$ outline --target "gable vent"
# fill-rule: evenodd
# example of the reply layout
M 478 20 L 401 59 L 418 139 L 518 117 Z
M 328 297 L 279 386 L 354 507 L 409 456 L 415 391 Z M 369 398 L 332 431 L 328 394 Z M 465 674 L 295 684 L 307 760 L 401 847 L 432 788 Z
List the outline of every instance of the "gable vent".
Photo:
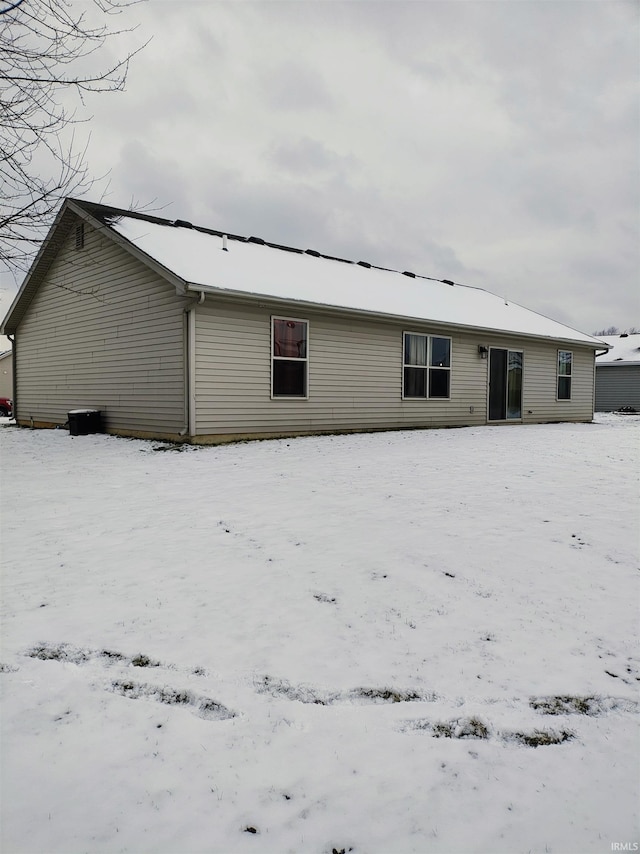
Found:
M 84 223 L 76 225 L 75 234 L 75 246 L 76 250 L 84 248 L 85 240 Z

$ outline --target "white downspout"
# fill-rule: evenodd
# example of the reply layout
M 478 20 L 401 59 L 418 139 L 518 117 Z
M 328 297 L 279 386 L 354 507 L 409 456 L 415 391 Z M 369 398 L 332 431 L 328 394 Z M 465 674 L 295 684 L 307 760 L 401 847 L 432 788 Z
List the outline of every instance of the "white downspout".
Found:
M 187 435 L 191 438 L 195 437 L 197 420 L 196 397 L 196 306 L 205 303 L 205 292 L 201 290 L 197 302 L 193 302 L 185 308 L 187 323 L 186 383 L 187 387 L 187 423 L 180 433 L 181 436 Z
M 196 317 L 195 306 L 191 306 L 188 311 L 188 382 L 189 396 L 188 421 L 189 435 L 193 438 L 196 433 L 196 343 Z M 200 302 L 202 302 L 203 293 L 201 293 L 201 298 Z
M 595 417 L 596 393 L 597 371 L 596 367 L 597 361 L 598 356 L 605 355 L 611 348 L 606 349 L 608 350 L 603 350 L 600 352 L 594 351 L 593 377 L 592 394 L 592 416 L 591 421 L 593 421 Z

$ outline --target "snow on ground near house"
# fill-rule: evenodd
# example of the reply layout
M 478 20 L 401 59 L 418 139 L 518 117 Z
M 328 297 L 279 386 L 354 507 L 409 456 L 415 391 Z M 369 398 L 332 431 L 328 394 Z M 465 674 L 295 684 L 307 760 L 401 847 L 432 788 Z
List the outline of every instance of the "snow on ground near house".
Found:
M 610 852 L 614 843 L 631 845 L 639 839 L 637 593 L 639 416 L 600 415 L 594 424 L 493 427 L 320 437 L 172 450 L 160 443 L 5 427 L 0 432 L 2 459 L 2 850 L 8 852 L 226 852 L 382 852 Z

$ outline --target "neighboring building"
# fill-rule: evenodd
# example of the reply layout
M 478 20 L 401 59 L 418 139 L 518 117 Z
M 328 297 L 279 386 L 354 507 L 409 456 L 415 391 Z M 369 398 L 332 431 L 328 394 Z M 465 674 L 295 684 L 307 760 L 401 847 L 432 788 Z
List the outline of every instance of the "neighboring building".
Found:
M 598 355 L 596 362 L 595 411 L 616 411 L 629 406 L 640 413 L 640 333 L 624 334 L 613 336 L 603 336 L 602 340 L 612 347 L 608 352 Z
M 16 418 L 20 425 L 51 426 L 65 424 L 69 410 L 91 408 L 102 411 L 106 430 L 121 435 L 206 442 L 327 432 L 562 421 L 589 421 L 593 418 L 594 352 L 603 348 L 603 342 L 479 289 L 292 248 L 91 203 L 67 199 L 3 323 L 1 332 L 14 335 L 17 385 L 14 393 Z
M 4 336 L 0 336 L 0 397 L 13 398 L 13 354 L 10 340 Z
M 0 354 L 0 397 L 13 398 L 13 352 L 9 350 Z

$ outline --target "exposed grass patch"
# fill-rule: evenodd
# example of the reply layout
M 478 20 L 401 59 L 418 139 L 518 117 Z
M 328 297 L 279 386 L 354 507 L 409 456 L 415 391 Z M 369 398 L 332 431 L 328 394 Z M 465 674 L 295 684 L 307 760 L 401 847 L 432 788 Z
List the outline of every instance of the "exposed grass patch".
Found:
M 137 683 L 129 680 L 118 680 L 111 683 L 111 691 L 131 699 L 150 699 L 168 705 L 188 706 L 197 715 L 208 720 L 223 720 L 235 717 L 235 713 L 224 706 L 210 698 L 195 695 L 188 691 Z
M 492 734 L 488 726 L 476 716 L 445 721 L 433 722 L 424 719 L 420 720 L 407 721 L 403 727 L 404 731 L 418 730 L 427 732 L 436 738 L 489 740 Z M 575 734 L 568 730 L 536 730 L 529 732 L 520 731 L 512 732 L 502 732 L 498 734 L 500 739 L 507 742 L 514 742 L 530 747 L 537 747 L 561 744 L 575 738 Z
M 530 698 L 529 705 L 535 710 L 543 714 L 552 715 L 579 714 L 590 716 L 596 716 L 613 710 L 626 711 L 636 711 L 639 705 L 636 701 L 619 698 L 588 696 L 559 695 L 559 696 L 536 697 Z
M 418 701 L 426 701 L 431 702 L 436 699 L 436 695 L 432 693 L 386 688 L 363 687 L 341 692 L 320 691 L 308 686 L 294 686 L 285 680 L 279 680 L 269 676 L 264 676 L 256 684 L 257 690 L 262 693 L 268 693 L 274 696 L 279 695 L 298 702 L 322 705 L 331 705 L 339 703 L 360 702 L 383 703 L 394 703 Z
M 99 650 L 89 650 L 76 648 L 68 644 L 51 645 L 42 643 L 35 646 L 26 653 L 29 657 L 44 660 L 51 660 L 81 664 L 97 659 L 104 659 L 109 662 L 138 667 L 160 667 L 165 666 L 161 662 L 154 660 L 143 654 L 139 654 L 133 657 L 128 656 L 116 651 L 107 649 Z
M 162 666 L 160 662 L 152 660 L 146 655 L 138 655 L 131 659 L 131 664 L 136 667 L 157 667 Z
M 407 691 L 385 688 L 378 689 L 374 688 L 360 688 L 350 692 L 350 696 L 354 698 L 360 698 L 376 702 L 393 703 L 419 701 L 427 699 L 432 700 L 436 696 L 427 695 L 411 690 Z
M 597 704 L 594 697 L 588 696 L 584 697 L 565 695 L 561 696 L 556 696 L 533 698 L 530 699 L 529 704 L 534 710 L 551 715 L 574 714 L 581 714 L 585 715 L 598 714 L 601 710 Z
M 556 731 L 552 730 L 535 730 L 529 733 L 521 732 L 515 732 L 507 734 L 504 736 L 507 741 L 514 741 L 525 745 L 531 747 L 547 746 L 561 744 L 574 739 L 575 735 L 572 731 L 564 730 Z
M 293 701 L 312 704 L 326 705 L 333 701 L 335 695 L 323 692 L 319 692 L 307 686 L 293 686 L 288 681 L 279 679 L 266 675 L 259 679 L 256 683 L 256 689 L 261 693 L 265 693 L 275 696 L 281 696 Z
M 122 661 L 126 661 L 126 657 L 122 654 L 115 651 L 109 650 L 102 650 L 98 655 L 111 661 L 116 661 L 120 662 Z
M 235 717 L 236 714 L 223 705 L 211 699 L 204 697 L 196 698 L 195 708 L 198 715 L 206 719 L 217 720 L 229 719 Z
M 174 444 L 169 444 L 153 446 L 151 450 L 155 452 L 171 451 L 175 451 L 180 452 L 184 451 L 186 446 L 180 443 L 176 443 Z
M 490 734 L 487 726 L 478 717 L 471 717 L 453 720 L 448 722 L 438 722 L 423 728 L 429 728 L 435 738 L 477 739 L 488 739 Z
M 51 660 L 76 663 L 84 663 L 90 659 L 91 654 L 84 650 L 74 648 L 66 644 L 54 645 L 42 644 L 38 644 L 25 654 L 30 657 L 41 660 Z
M 337 600 L 335 597 L 331 597 L 326 594 L 320 593 L 318 594 L 314 594 L 314 599 L 320 602 L 335 604 Z
M 127 697 L 135 699 L 142 697 L 150 697 L 168 705 L 181 705 L 189 703 L 190 699 L 190 695 L 185 691 L 179 691 L 140 684 L 130 681 L 114 681 L 111 686 L 115 692 Z

